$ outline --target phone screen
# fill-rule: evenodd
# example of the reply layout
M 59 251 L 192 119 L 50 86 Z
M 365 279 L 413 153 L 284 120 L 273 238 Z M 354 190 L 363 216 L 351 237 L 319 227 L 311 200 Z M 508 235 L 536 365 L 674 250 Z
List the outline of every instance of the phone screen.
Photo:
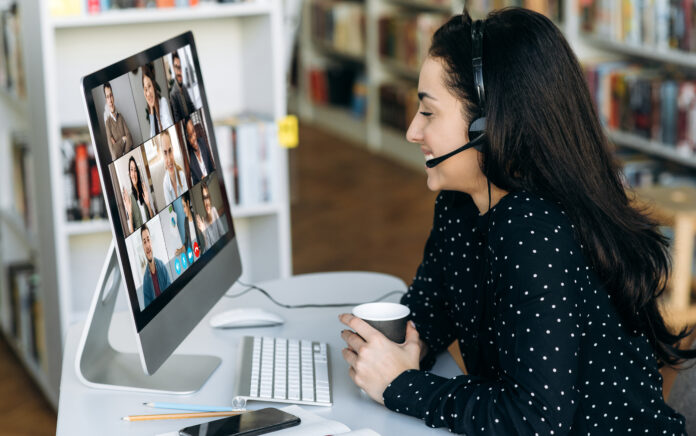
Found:
M 248 412 L 242 414 L 221 419 L 185 428 L 179 431 L 179 436 L 248 436 L 259 435 L 289 427 L 295 426 L 300 424 L 300 418 L 275 408 L 266 408 Z

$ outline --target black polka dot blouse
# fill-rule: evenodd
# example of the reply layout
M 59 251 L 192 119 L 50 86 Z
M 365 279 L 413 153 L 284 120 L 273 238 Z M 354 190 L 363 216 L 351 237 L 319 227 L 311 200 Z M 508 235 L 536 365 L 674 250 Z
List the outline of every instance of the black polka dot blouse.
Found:
M 387 408 L 423 419 L 429 427 L 445 427 L 456 433 L 508 435 L 624 434 L 685 435 L 684 418 L 664 403 L 662 396 L 662 380 L 654 354 L 645 334 L 625 330 L 605 288 L 589 266 L 567 218 L 557 203 L 525 192 L 510 193 L 482 217 L 468 194 L 442 191 L 436 202 L 434 222 L 417 275 L 402 302 L 410 307 L 415 324 L 429 351 L 418 370 L 404 371 L 387 388 L 382 396 Z M 435 358 L 457 339 L 469 374 L 447 379 L 427 371 Z

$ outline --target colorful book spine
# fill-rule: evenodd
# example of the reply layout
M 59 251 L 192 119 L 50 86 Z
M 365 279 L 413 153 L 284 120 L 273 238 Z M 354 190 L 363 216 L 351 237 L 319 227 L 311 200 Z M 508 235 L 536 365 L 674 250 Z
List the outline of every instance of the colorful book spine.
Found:
M 220 166 L 230 202 L 232 204 L 244 206 L 273 203 L 276 197 L 281 182 L 277 179 L 275 170 L 279 157 L 278 152 L 279 146 L 277 125 L 272 121 L 253 116 L 243 116 L 221 121 L 216 125 L 215 131 L 220 159 Z
M 100 0 L 87 0 L 86 9 L 89 14 L 95 14 L 100 12 L 101 11 L 100 6 Z
M 696 78 L 680 75 L 675 75 L 664 71 L 616 62 L 586 63 L 585 72 L 589 89 L 601 120 L 604 125 L 612 129 L 634 134 L 643 138 L 660 143 L 667 147 L 673 147 L 686 157 L 696 155 Z

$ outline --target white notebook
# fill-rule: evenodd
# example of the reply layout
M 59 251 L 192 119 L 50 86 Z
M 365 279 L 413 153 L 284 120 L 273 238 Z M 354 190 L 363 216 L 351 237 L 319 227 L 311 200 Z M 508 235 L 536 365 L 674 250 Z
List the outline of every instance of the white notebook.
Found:
M 300 425 L 282 430 L 272 432 L 271 435 L 284 436 L 322 436 L 329 435 L 352 436 L 381 436 L 380 434 L 370 429 L 362 429 L 351 431 L 349 427 L 344 424 L 337 421 L 327 419 L 306 410 L 296 405 L 292 405 L 279 409 L 295 416 L 299 417 L 301 421 Z M 157 435 L 158 436 L 178 436 L 178 431 L 174 431 Z

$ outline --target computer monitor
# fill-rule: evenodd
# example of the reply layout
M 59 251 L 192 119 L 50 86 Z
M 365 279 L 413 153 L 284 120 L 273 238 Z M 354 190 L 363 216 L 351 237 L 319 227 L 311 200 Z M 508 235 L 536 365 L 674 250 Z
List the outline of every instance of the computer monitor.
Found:
M 99 172 L 113 234 L 113 248 L 126 290 L 138 346 L 138 358 L 145 374 L 154 374 L 241 274 L 241 265 L 228 198 L 219 166 L 218 152 L 193 35 L 187 32 L 88 75 L 82 79 L 82 88 Z M 111 360 L 123 360 L 120 364 L 105 363 L 103 343 L 104 318 L 111 318 L 101 307 L 108 296 L 109 259 L 107 259 L 81 344 L 77 365 L 80 376 L 90 385 L 130 385 L 134 388 L 165 390 L 173 382 L 164 380 L 165 386 L 153 385 L 153 378 L 124 379 L 133 369 L 133 356 L 126 358 L 119 354 Z M 192 371 L 190 360 L 181 362 L 186 369 L 173 365 L 169 372 Z M 208 366 L 214 370 L 220 359 L 211 359 Z

